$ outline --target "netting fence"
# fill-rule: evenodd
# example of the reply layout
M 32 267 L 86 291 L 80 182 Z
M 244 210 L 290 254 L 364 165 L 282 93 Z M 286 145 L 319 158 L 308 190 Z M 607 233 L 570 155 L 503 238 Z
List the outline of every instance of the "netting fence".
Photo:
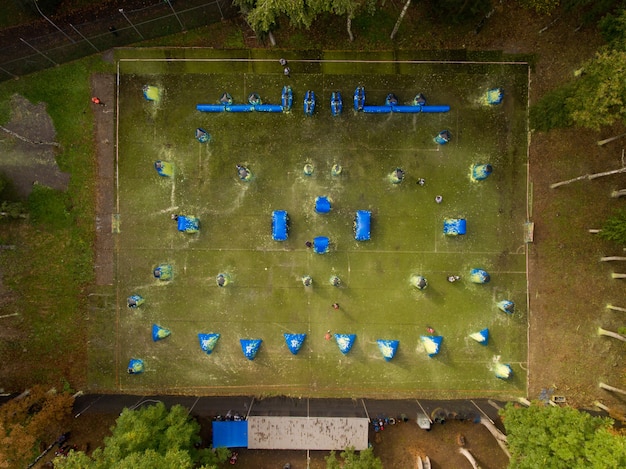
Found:
M 196 28 L 232 17 L 237 13 L 230 0 L 150 0 L 147 6 L 127 11 L 121 8 L 94 12 L 87 20 L 74 24 L 70 18 L 58 20 L 54 20 L 41 13 L 42 19 L 37 24 L 30 27 L 18 27 L 6 34 L 0 42 L 0 81 L 11 79 L 116 47 L 165 36 Z

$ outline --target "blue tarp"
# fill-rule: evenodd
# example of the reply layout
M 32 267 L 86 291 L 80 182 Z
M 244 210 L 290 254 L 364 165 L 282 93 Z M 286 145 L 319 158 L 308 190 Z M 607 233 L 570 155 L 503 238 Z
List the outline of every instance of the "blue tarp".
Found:
M 288 237 L 288 215 L 286 211 L 282 210 L 277 210 L 272 212 L 272 238 L 277 241 L 285 241 Z
M 248 422 L 244 420 L 239 421 L 212 421 L 212 428 L 213 440 L 212 444 L 213 448 L 225 447 L 230 448 L 248 448 Z
M 357 210 L 354 224 L 355 236 L 356 241 L 365 241 L 370 239 L 370 232 L 371 212 L 364 210 Z
M 325 196 L 318 196 L 315 201 L 315 211 L 319 213 L 326 213 L 330 212 L 331 208 L 331 203 L 327 197 Z
M 466 235 L 466 219 L 444 219 L 444 223 L 443 230 L 444 234 L 449 236 Z
M 329 237 L 320 236 L 315 238 L 314 239 L 314 252 L 319 254 L 323 254 L 327 252 L 329 247 Z

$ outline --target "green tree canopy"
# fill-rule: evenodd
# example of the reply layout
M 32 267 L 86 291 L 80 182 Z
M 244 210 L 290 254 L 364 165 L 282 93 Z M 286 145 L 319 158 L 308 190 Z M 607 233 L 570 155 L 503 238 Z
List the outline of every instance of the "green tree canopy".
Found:
M 372 446 L 362 451 L 357 454 L 352 446 L 340 453 L 340 455 L 344 462 L 341 462 L 337 459 L 335 451 L 331 451 L 330 455 L 326 457 L 327 469 L 383 469 L 383 465 L 379 458 L 374 455 Z
M 501 411 L 508 438 L 508 442 L 511 455 L 510 469 L 531 469 L 542 468 L 565 469 L 583 469 L 594 468 L 601 469 L 626 467 L 626 437 L 613 432 L 611 419 L 595 417 L 572 408 L 535 405 L 526 408 L 509 404 Z
M 620 210 L 606 220 L 599 234 L 599 236 L 605 239 L 615 241 L 626 246 L 626 210 Z
M 204 463 L 206 468 L 215 467 L 216 463 L 225 461 L 229 455 L 229 450 L 212 451 L 208 449 L 198 450 L 194 446 L 201 441 L 199 434 L 200 426 L 196 420 L 188 416 L 188 410 L 177 404 L 168 410 L 162 402 L 155 405 L 143 407 L 137 410 L 125 409 L 117 420 L 110 437 L 105 438 L 104 447 L 96 449 L 91 457 L 82 452 L 71 452 L 68 457 L 55 459 L 55 467 L 66 469 L 142 469 L 156 468 L 190 469 Z

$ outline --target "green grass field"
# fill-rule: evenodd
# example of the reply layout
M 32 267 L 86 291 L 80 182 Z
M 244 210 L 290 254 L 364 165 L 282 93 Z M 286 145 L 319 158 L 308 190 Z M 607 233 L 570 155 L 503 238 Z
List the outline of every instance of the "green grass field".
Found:
M 340 53 L 325 56 L 290 53 L 291 78 L 284 77 L 277 59 L 254 59 L 242 53 L 238 60 L 217 56 L 208 61 L 123 60 L 119 64 L 118 206 L 120 229 L 117 239 L 116 387 L 123 391 L 145 393 L 168 392 L 204 394 L 250 393 L 259 395 L 427 397 L 526 396 L 527 295 L 524 223 L 527 217 L 527 64 L 366 62 L 381 57 Z M 450 104 L 451 112 L 435 114 L 356 114 L 352 107 L 352 94 L 357 84 L 365 85 L 368 104 L 383 104 L 386 95 L 393 91 L 402 103 L 409 103 L 419 91 L 425 94 L 429 105 Z M 202 113 L 195 110 L 198 103 L 214 103 L 227 90 L 237 103 L 245 103 L 250 92 L 258 92 L 265 103 L 279 104 L 282 86 L 290 83 L 295 93 L 292 113 Z M 288 241 L 271 240 L 271 212 L 287 209 L 292 223 Z M 356 209 L 372 211 L 371 241 L 355 242 L 352 225 Z M 444 337 L 440 354 L 430 359 L 419 341 L 429 325 Z M 170 217 L 173 213 L 199 216 L 202 228 L 198 234 L 180 233 Z M 334 341 L 323 338 L 329 328 L 334 333 L 354 333 L 358 337 L 350 354 L 342 355 Z M 442 227 L 446 217 L 467 218 L 468 235 L 445 238 Z M 384 361 L 375 342 L 380 338 L 400 340 L 399 352 L 391 362 Z M 255 361 L 245 359 L 238 339 L 259 337 L 264 341 Z M 218 332 L 222 336 L 211 356 L 200 351 L 197 333 Z M 484 107 L 479 99 L 491 87 L 504 87 L 505 100 L 500 106 Z M 308 334 L 304 346 L 296 357 L 287 350 L 284 332 Z M 470 167 L 477 163 L 492 163 L 494 173 L 483 182 L 470 181 Z M 304 244 L 320 234 L 331 238 L 331 251 L 319 256 Z M 492 367 L 497 356 L 515 370 L 512 380 L 496 379 Z M 169 283 L 154 279 L 151 271 L 159 263 L 171 263 L 175 275 Z M 316 92 L 317 108 L 313 118 L 303 115 L 302 100 L 308 88 Z M 172 161 L 176 169 L 175 178 L 161 178 L 152 167 L 155 160 Z M 332 118 L 328 99 L 334 90 L 343 92 L 344 113 Z M 476 266 L 491 273 L 491 283 L 480 285 L 469 283 L 469 271 Z M 124 371 L 130 357 L 143 358 L 147 369 L 142 375 L 128 375 Z M 314 213 L 315 196 L 330 196 L 334 209 L 326 215 Z M 150 337 L 153 322 L 172 330 L 172 336 L 155 343 Z M 163 98 L 157 103 L 143 99 L 142 85 L 159 86 Z M 483 347 L 467 336 L 488 326 L 491 343 Z M 426 276 L 430 286 L 421 292 L 408 283 L 412 273 Z M 126 297 L 132 293 L 141 294 L 147 302 L 138 309 L 126 308 Z M 495 306 L 502 298 L 515 301 L 515 313 L 507 316 Z M 239 181 L 235 165 L 244 164 L 254 173 L 251 182 Z M 196 127 L 207 129 L 214 138 L 203 145 L 193 138 Z M 446 128 L 452 133 L 451 143 L 439 147 L 432 138 Z M 398 166 L 407 174 L 402 184 L 392 184 L 388 175 Z M 232 284 L 218 288 L 214 276 L 222 272 L 231 275 Z M 445 280 L 448 274 L 461 274 L 461 281 L 451 284 Z M 333 163 L 344 167 L 341 176 L 330 175 Z M 301 276 L 311 275 L 314 286 L 305 289 Z M 302 174 L 306 162 L 315 166 L 313 176 Z M 329 285 L 331 275 L 340 276 L 341 288 Z M 433 201 L 440 193 L 443 203 Z

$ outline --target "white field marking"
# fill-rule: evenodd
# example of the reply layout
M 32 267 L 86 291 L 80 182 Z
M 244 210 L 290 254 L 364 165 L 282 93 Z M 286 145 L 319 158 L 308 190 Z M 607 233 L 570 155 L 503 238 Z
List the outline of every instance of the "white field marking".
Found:
M 422 60 L 382 60 L 328 59 L 324 60 L 314 59 L 289 60 L 293 63 L 354 63 L 387 64 L 393 63 L 404 64 L 441 64 L 462 65 L 471 64 L 512 65 L 529 65 L 526 61 L 476 61 Z M 226 58 L 196 58 L 192 59 L 184 58 L 122 58 L 117 62 L 214 62 L 275 62 L 275 59 Z

